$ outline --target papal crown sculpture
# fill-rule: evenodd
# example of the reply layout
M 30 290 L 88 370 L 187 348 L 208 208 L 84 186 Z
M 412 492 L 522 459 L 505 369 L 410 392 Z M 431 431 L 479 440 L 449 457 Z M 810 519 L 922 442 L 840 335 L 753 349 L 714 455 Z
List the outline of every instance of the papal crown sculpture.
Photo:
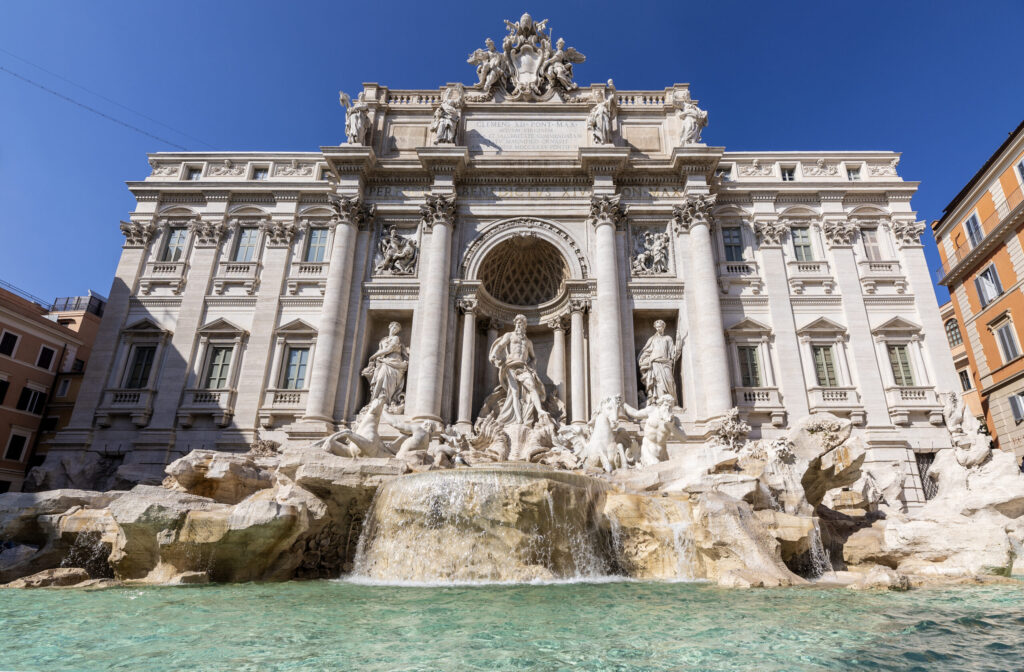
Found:
M 52 446 L 46 478 L 160 481 L 164 465 L 193 447 L 245 450 L 254 440 L 293 445 L 322 441 L 325 449 L 350 457 L 395 455 L 439 465 L 490 459 L 515 459 L 608 470 L 648 465 L 694 450 L 717 432 L 773 440 L 813 413 L 828 412 L 854 424 L 878 470 L 905 475 L 909 500 L 924 500 L 920 474 L 935 450 L 952 445 L 939 395 L 958 386 L 920 243 L 921 226 L 909 204 L 917 185 L 897 176 L 898 155 L 887 151 L 745 152 L 705 144 L 708 115 L 682 83 L 656 91 L 618 90 L 611 81 L 581 86 L 575 78 L 593 63 L 526 13 L 497 42 L 488 39 L 458 68 L 474 81 L 403 91 L 370 82 L 354 96 L 341 93 L 347 142 L 302 152 L 153 153 L 151 175 L 128 185 L 139 203 L 122 229 L 126 237 L 118 273 L 71 426 Z M 69 471 L 71 457 L 93 466 Z

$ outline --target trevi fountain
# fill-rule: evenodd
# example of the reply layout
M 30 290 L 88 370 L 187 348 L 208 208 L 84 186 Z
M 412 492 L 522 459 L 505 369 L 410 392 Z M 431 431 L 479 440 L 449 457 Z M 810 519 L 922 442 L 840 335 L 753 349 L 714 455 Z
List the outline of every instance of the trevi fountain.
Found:
M 1021 588 L 1012 577 L 1023 572 L 1024 480 L 1012 454 L 996 450 L 938 369 L 920 379 L 935 385 L 932 406 L 890 408 L 886 444 L 864 427 L 872 403 L 817 403 L 800 382 L 801 364 L 786 361 L 784 333 L 738 341 L 742 358 L 761 348 L 760 371 L 745 364 L 743 381 L 729 382 L 737 361 L 713 368 L 728 346 L 722 338 L 723 305 L 742 307 L 778 290 L 773 279 L 702 263 L 697 256 L 710 228 L 726 195 L 700 138 L 708 117 L 682 88 L 658 94 L 657 109 L 639 111 L 609 84 L 579 90 L 572 70 L 584 57 L 526 15 L 509 25 L 500 52 L 492 40 L 470 56 L 480 79 L 474 86 L 452 85 L 423 98 L 429 153 L 454 152 L 458 168 L 467 120 L 539 107 L 579 121 L 582 160 L 593 164 L 586 206 L 596 232 L 595 283 L 577 266 L 556 272 L 559 297 L 530 305 L 529 264 L 488 265 L 482 286 L 454 298 L 465 317 L 462 344 L 476 344 L 476 316 L 491 317 L 489 338 L 459 366 L 437 353 L 438 331 L 399 310 L 384 309 L 353 382 L 362 396 L 353 418 L 317 433 L 265 423 L 243 450 L 194 449 L 163 466 L 163 481 L 106 482 L 107 489 L 81 489 L 53 470 L 35 475 L 36 491 L 0 494 L 0 581 L 12 588 L 75 587 L 73 591 L 2 591 L 4 652 L 2 669 L 383 669 L 1008 669 L 997 661 L 1010 645 L 991 632 L 1021 632 Z M 627 206 L 613 179 L 632 150 L 620 141 L 629 115 L 653 114 L 670 119 L 673 164 L 687 179 L 666 228 L 636 228 L 634 238 L 620 238 Z M 409 236 L 400 216 L 367 251 L 368 277 L 421 278 L 420 300 L 447 300 L 428 286 L 437 268 L 425 241 Z M 380 129 L 381 104 L 361 95 L 347 104 L 347 150 L 366 150 Z M 876 457 L 898 438 L 945 436 L 925 473 Z M 561 254 L 549 227 L 506 228 L 507 255 Z M 420 215 L 435 239 L 456 208 L 455 192 L 427 193 Z M 754 224 L 765 274 L 786 235 L 771 216 Z M 781 287 L 804 306 L 832 282 L 846 296 L 845 281 L 808 277 Z M 629 227 L 661 216 L 657 199 L 630 207 Z M 664 283 L 686 265 L 685 310 L 665 310 L 679 296 Z M 834 230 L 837 220 L 823 227 L 832 252 L 846 254 L 853 232 Z M 885 223 L 906 256 L 919 253 L 895 218 Z M 733 273 L 725 287 L 712 276 L 708 297 L 700 295 L 707 273 Z M 352 203 L 342 196 L 326 199 L 343 220 Z M 636 246 L 621 260 L 612 247 L 618 238 Z M 756 178 L 760 161 L 734 162 Z M 624 314 L 626 288 L 640 309 Z M 574 343 L 567 368 L 564 338 L 567 328 Z M 592 290 L 595 318 L 583 323 Z M 807 338 L 831 329 L 818 320 Z M 934 366 L 924 350 L 914 366 Z M 117 426 L 105 410 L 99 427 Z

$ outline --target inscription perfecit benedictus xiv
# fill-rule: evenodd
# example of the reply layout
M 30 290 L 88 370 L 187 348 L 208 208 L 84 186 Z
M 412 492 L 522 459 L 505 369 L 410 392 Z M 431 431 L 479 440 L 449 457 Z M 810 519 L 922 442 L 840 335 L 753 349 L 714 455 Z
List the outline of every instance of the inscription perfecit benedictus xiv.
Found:
M 465 135 L 466 143 L 471 152 L 492 153 L 538 151 L 576 151 L 584 141 L 584 121 L 578 120 L 502 119 L 467 119 L 465 123 Z

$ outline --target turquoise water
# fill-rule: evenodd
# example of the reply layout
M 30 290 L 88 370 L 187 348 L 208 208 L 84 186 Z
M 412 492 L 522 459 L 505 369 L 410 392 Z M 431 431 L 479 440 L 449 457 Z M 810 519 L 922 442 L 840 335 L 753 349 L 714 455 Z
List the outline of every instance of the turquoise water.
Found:
M 624 582 L 618 583 L 452 587 L 390 587 L 324 581 L 277 584 L 111 589 L 91 592 L 60 590 L 0 591 L 0 670 L 357 670 L 361 671 L 562 670 L 631 672 L 645 670 L 1018 670 L 1024 667 L 1024 585 L 924 589 L 903 593 L 862 593 L 841 589 L 724 590 L 705 584 Z

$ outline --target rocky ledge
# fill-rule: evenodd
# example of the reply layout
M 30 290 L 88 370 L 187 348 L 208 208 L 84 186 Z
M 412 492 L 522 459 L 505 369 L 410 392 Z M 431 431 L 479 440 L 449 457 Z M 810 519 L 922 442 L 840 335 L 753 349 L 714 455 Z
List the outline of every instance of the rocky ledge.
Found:
M 706 579 L 728 587 L 798 585 L 814 579 L 823 584 L 899 590 L 924 583 L 1010 576 L 1024 544 L 1024 478 L 1010 454 L 995 452 L 968 460 L 956 449 L 941 451 L 928 475 L 937 482 L 938 495 L 913 513 L 897 498 L 901 488 L 864 467 L 866 447 L 852 435 L 849 421 L 819 414 L 801 421 L 786 440 L 712 442 L 679 458 L 636 469 L 562 471 L 514 467 L 520 481 L 509 480 L 494 463 L 429 474 L 438 468 L 412 460 L 339 457 L 319 445 L 242 454 L 197 450 L 167 466 L 164 484 L 107 492 L 64 490 L 0 495 L 0 582 L 10 587 L 106 586 L 114 583 L 171 584 L 334 578 L 355 570 L 388 579 L 443 580 L 447 578 L 525 580 L 608 573 L 647 579 Z M 409 550 L 424 542 L 433 549 L 429 563 L 387 544 Z M 356 567 L 363 528 L 374 531 Z M 374 535 L 390 535 L 388 543 L 372 546 Z M 454 560 L 450 574 L 443 570 L 445 552 Z M 384 501 L 370 510 L 379 490 Z M 403 485 L 381 489 L 398 478 Z

